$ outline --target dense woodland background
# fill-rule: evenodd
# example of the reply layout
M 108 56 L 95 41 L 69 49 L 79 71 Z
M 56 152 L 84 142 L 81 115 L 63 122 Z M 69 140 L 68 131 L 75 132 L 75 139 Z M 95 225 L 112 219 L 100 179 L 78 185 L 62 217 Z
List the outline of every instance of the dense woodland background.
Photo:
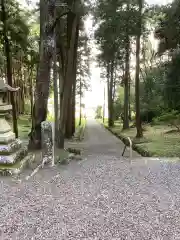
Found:
M 64 138 L 70 138 L 74 135 L 76 126 L 75 111 L 76 104 L 80 104 L 80 108 L 84 107 L 81 100 L 84 93 L 89 88 L 90 82 L 91 42 L 85 30 L 85 22 L 89 16 L 93 16 L 95 31 L 93 37 L 100 52 L 96 57 L 101 69 L 103 81 L 107 82 L 108 96 L 108 121 L 104 116 L 103 106 L 98 106 L 96 113 L 96 118 L 102 118 L 105 125 L 117 133 L 134 137 L 138 139 L 143 148 L 150 149 L 153 155 L 166 155 L 175 156 L 180 154 L 180 67 L 180 54 L 179 50 L 180 36 L 180 0 L 175 0 L 170 4 L 162 6 L 149 6 L 144 0 L 108 0 L 90 1 L 70 0 L 66 1 L 40 0 L 35 9 L 31 10 L 23 8 L 17 0 L 1 0 L 0 17 L 1 15 L 0 34 L 0 76 L 12 86 L 21 86 L 21 91 L 17 94 L 12 94 L 8 99 L 13 106 L 13 128 L 18 138 L 18 120 L 24 115 L 33 122 L 29 136 L 29 147 L 33 149 L 41 148 L 41 122 L 47 119 L 48 115 L 47 107 L 49 98 L 54 93 L 56 141 L 58 148 L 64 148 Z M 163 144 L 171 145 L 176 144 L 175 148 L 168 149 L 168 152 L 162 152 Z M 154 49 L 152 35 L 158 40 L 158 49 Z M 76 95 L 80 95 L 80 102 L 76 103 Z M 80 112 L 80 125 L 82 115 Z M 162 150 L 157 152 L 158 148 Z

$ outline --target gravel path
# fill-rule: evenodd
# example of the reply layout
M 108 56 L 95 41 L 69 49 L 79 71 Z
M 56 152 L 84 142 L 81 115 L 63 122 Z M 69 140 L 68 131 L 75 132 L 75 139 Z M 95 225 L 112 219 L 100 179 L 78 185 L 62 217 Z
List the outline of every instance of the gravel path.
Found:
M 85 142 L 84 140 L 85 155 L 94 155 L 98 156 L 101 155 L 116 156 L 119 158 L 122 154 L 124 146 L 124 145 L 120 140 L 101 125 L 99 124 L 94 120 L 89 120 L 87 124 L 87 130 L 85 133 Z M 129 157 L 130 155 L 129 150 L 127 149 L 124 155 L 125 157 Z M 133 151 L 133 157 L 140 157 L 140 155 Z
M 26 182 L 20 183 L 14 182 L 7 178 L 1 179 L 0 190 L 0 235 L 2 240 L 9 239 L 27 239 L 65 240 L 71 239 L 106 240 L 133 239 L 138 240 L 156 239 L 171 240 L 180 239 L 180 173 L 180 166 L 179 162 L 159 161 L 137 157 L 131 161 L 127 158 L 119 158 L 122 144 L 109 133 L 93 121 L 88 124 L 86 136 L 86 141 L 84 141 L 84 160 L 80 162 L 72 162 L 68 165 L 64 166 L 59 169 L 55 168 L 41 170 L 35 177 Z

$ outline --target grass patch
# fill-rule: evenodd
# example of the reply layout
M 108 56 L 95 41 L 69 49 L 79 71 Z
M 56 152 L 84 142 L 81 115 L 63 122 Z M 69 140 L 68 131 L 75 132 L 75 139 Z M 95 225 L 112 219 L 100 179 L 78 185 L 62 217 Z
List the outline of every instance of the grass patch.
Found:
M 86 119 L 84 118 L 81 119 L 81 125 L 79 125 L 79 118 L 76 118 L 75 120 L 75 124 L 76 128 L 77 128 L 82 125 L 83 127 L 86 123 Z
M 148 125 L 144 125 L 143 128 L 144 129 L 143 134 L 144 135 L 142 139 L 135 139 L 136 133 L 136 128 L 131 128 L 127 130 L 122 130 L 122 122 L 118 121 L 115 121 L 115 125 L 110 130 L 117 136 L 119 136 L 121 140 L 125 140 L 123 139 L 129 137 L 133 140 L 134 150 L 138 151 L 141 155 L 145 156 L 162 157 L 180 157 L 180 133 L 178 133 L 175 129 L 170 126 L 166 125 L 156 125 L 152 126 Z M 106 128 L 107 126 L 107 119 L 105 123 L 104 124 Z
M 32 123 L 29 115 L 22 115 L 20 116 L 19 116 L 18 120 L 18 124 L 19 138 L 23 140 L 27 140 L 28 139 L 28 135 L 31 130 L 31 125 Z M 82 135 L 84 131 L 86 124 L 86 119 L 84 118 L 82 118 L 80 127 L 79 124 L 79 118 L 76 118 L 75 124 L 76 128 L 76 132 L 78 132 L 78 135 Z M 9 120 L 9 123 L 13 129 L 13 125 L 12 120 Z M 47 120 L 51 121 L 52 119 L 49 117 Z
M 104 122 L 103 124 L 103 119 L 96 119 L 98 122 L 102 124 L 106 127 L 108 127 L 108 118 L 106 118 L 105 117 Z
M 68 164 L 70 161 L 71 160 L 81 160 L 80 154 L 81 156 L 81 151 L 82 150 L 69 148 L 65 150 L 59 149 L 57 149 L 56 154 L 57 158 L 56 156 L 56 163 L 58 163 L 64 165 Z
M 56 159 L 56 163 L 62 163 L 62 164 L 66 163 L 67 160 L 69 156 L 69 152 L 63 149 L 56 149 L 55 152 Z
M 84 135 L 84 133 L 86 125 L 86 119 L 84 118 L 81 119 L 81 125 L 79 125 L 79 120 L 77 117 L 76 122 L 76 127 L 75 138 L 81 141 L 83 139 Z
M 28 139 L 28 135 L 31 129 L 31 120 L 29 115 L 21 115 L 20 117 L 19 115 L 18 122 L 18 126 L 19 138 L 23 140 L 23 139 L 26 140 Z M 12 129 L 13 129 L 13 125 L 12 120 L 10 120 L 8 121 Z
M 28 139 L 28 135 L 31 129 L 31 121 L 30 116 L 26 115 L 21 115 L 18 120 L 18 124 L 19 136 L 20 139 Z

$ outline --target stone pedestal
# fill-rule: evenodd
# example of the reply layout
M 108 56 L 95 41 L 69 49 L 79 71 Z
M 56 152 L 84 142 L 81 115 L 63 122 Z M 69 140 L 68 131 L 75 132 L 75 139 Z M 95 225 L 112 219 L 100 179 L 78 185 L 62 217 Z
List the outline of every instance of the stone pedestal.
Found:
M 53 142 L 52 127 L 52 123 L 47 121 L 45 121 L 41 123 L 41 131 L 42 147 L 42 162 L 44 163 L 48 163 L 52 162 L 54 156 L 52 155 L 54 154 L 53 151 Z
M 27 154 L 27 148 L 22 147 L 22 145 L 20 140 L 15 138 L 15 134 L 12 132 L 11 127 L 7 121 L 6 121 L 5 117 L 8 112 L 12 110 L 12 106 L 5 103 L 3 103 L 2 98 L 3 93 L 1 91 L 0 93 L 0 164 L 13 164 L 23 159 Z

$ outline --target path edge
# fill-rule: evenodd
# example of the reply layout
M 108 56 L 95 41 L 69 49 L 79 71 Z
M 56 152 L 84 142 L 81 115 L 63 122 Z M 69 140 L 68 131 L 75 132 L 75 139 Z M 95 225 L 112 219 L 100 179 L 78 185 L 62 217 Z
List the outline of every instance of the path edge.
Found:
M 97 122 L 111 133 L 119 139 L 127 146 L 129 146 L 129 142 L 128 138 L 122 135 L 123 134 L 118 134 L 113 131 L 112 129 L 107 126 L 106 126 L 102 123 L 97 121 Z M 143 148 L 132 142 L 132 149 L 143 157 L 153 157 L 153 154 L 152 153 L 148 151 L 143 149 Z

